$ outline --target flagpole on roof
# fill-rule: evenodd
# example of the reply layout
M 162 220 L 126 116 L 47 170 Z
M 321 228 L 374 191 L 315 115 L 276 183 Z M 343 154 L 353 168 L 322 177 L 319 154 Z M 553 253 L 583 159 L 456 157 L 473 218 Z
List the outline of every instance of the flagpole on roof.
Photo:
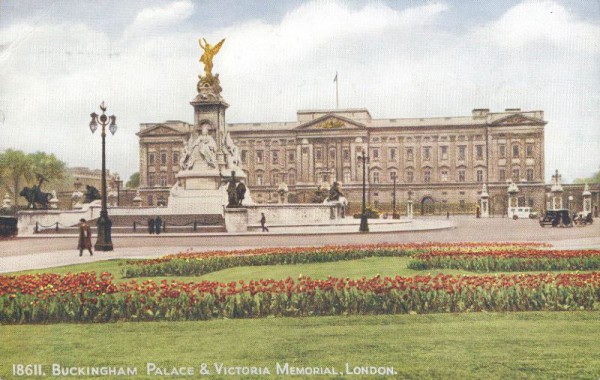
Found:
M 338 73 L 336 70 L 336 74 L 334 80 L 334 81 L 336 84 L 336 109 L 339 109 L 339 99 L 338 82 Z

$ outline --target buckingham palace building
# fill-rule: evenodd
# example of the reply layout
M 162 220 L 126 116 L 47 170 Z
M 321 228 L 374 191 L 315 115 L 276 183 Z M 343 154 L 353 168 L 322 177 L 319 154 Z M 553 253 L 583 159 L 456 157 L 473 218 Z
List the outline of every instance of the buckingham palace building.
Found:
M 545 208 L 544 147 L 544 111 L 525 111 L 515 108 L 493 113 L 488 109 L 474 109 L 469 116 L 444 117 L 376 119 L 367 109 L 299 110 L 295 121 L 285 122 L 243 123 L 225 124 L 239 150 L 241 162 L 253 200 L 257 203 L 277 203 L 279 198 L 278 189 L 286 187 L 289 203 L 315 202 L 317 190 L 327 188 L 335 181 L 339 182 L 353 212 L 360 208 L 363 182 L 363 152 L 367 158 L 365 170 L 366 200 L 370 206 L 384 212 L 391 212 L 395 202 L 398 212 L 403 213 L 407 199 L 412 199 L 416 213 L 470 213 L 476 209 L 483 184 L 487 184 L 491 213 L 495 215 L 506 213 L 508 184 L 512 181 L 519 185 L 518 201 L 520 206 L 528 206 L 540 211 Z M 167 121 L 162 123 L 142 123 L 138 132 L 140 148 L 140 193 L 145 205 L 164 205 L 167 201 L 170 187 L 174 184 L 184 144 L 199 126 L 180 121 Z

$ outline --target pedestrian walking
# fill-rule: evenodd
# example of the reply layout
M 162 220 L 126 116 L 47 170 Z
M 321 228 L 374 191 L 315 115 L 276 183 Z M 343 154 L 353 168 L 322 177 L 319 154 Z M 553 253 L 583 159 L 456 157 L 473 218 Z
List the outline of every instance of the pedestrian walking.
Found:
M 163 223 L 161 218 L 159 217 L 161 216 L 156 216 L 156 217 L 154 220 L 154 226 L 155 232 L 158 236 L 160 234 L 162 225 Z
M 269 230 L 266 226 L 266 218 L 264 214 L 265 213 L 261 213 L 261 217 L 260 221 L 262 229 L 262 232 L 269 232 Z
M 447 213 L 446 218 L 449 219 L 450 214 L 448 210 Z
M 155 222 L 153 218 L 149 218 L 148 221 L 148 233 L 150 234 L 154 234 L 155 226 Z
M 86 220 L 82 218 L 79 224 L 79 238 L 78 242 L 79 256 L 82 256 L 83 250 L 86 249 L 90 252 L 90 256 L 94 255 L 93 254 L 92 249 L 91 235 L 92 235 L 90 226 L 86 222 Z

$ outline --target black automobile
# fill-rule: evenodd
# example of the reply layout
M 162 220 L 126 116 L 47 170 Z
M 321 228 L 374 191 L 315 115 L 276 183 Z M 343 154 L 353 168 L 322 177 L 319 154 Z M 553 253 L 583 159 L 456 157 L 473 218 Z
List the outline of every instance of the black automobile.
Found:
M 16 236 L 17 234 L 17 218 L 11 217 L 6 217 L 2 216 L 1 218 L 0 216 L 0 238 L 5 237 L 9 237 Z
M 569 214 L 569 210 L 563 209 L 559 210 L 549 210 L 545 212 L 544 216 L 540 217 L 539 222 L 542 227 L 546 225 L 550 225 L 553 227 L 562 226 L 573 227 L 573 222 Z

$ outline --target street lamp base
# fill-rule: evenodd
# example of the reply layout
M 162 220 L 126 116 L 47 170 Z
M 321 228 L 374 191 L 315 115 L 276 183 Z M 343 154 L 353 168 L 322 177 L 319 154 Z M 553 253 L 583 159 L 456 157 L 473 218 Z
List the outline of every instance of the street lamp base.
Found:
M 97 251 L 113 251 L 113 246 L 112 242 L 103 242 L 97 241 L 94 247 L 94 250 Z
M 360 225 L 359 232 L 369 232 L 368 221 L 367 217 L 364 213 L 362 216 L 361 214 L 361 221 Z

